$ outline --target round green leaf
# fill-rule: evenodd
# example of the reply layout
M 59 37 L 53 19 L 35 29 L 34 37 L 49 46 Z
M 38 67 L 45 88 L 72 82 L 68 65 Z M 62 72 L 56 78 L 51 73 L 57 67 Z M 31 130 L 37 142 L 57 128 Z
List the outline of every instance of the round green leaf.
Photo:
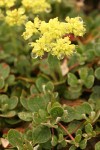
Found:
M 81 115 L 82 114 L 90 114 L 92 110 L 91 105 L 89 103 L 85 102 L 79 106 L 76 107 L 76 109 L 77 113 Z
M 68 84 L 73 87 L 77 86 L 78 82 L 78 81 L 77 77 L 73 74 L 72 73 L 68 73 Z
M 45 86 L 44 84 L 44 92 L 53 92 L 54 88 L 54 87 L 53 83 L 49 81 Z
M 11 118 L 15 116 L 16 115 L 16 111 L 11 111 L 1 114 L 0 115 L 2 117 L 7 118 Z
M 28 107 L 30 111 L 34 112 L 38 112 L 40 108 L 41 109 L 45 109 L 47 105 L 48 101 L 44 96 L 39 96 L 37 97 L 30 97 L 28 100 Z
M 36 94 L 38 94 L 39 93 L 35 85 L 33 85 L 30 87 L 30 91 L 31 95 Z
M 62 107 L 56 106 L 57 107 L 53 107 L 50 111 L 50 115 L 55 118 L 60 117 L 63 115 L 64 111 Z
M 25 109 L 28 110 L 29 110 L 28 107 L 28 103 L 27 102 L 28 100 L 24 97 L 21 96 L 20 98 L 20 102 Z
M 79 70 L 79 74 L 81 79 L 84 80 L 87 78 L 88 74 L 88 68 L 86 67 L 81 68 Z
M 32 121 L 32 113 L 28 112 L 20 112 L 19 114 L 18 112 L 18 116 L 21 120 L 28 121 Z
M 17 106 L 18 102 L 18 97 L 16 96 L 12 96 L 9 100 L 9 109 L 11 110 L 15 108 Z
M 92 133 L 93 129 L 92 125 L 89 123 L 85 126 L 85 130 L 87 134 L 90 133 Z
M 5 63 L 1 63 L 0 66 L 0 78 L 2 76 L 4 79 L 7 78 L 10 72 L 10 67 Z
M 48 80 L 42 77 L 38 77 L 40 78 L 37 78 L 36 83 L 36 85 L 39 91 L 42 92 L 43 92 L 43 85 L 45 85 L 48 81 Z
M 93 75 L 89 75 L 85 81 L 84 82 L 84 83 L 87 88 L 91 88 L 93 86 L 94 82 L 94 76 Z
M 38 128 L 33 129 L 33 134 L 32 132 L 33 138 L 33 143 L 35 144 L 40 143 L 44 143 L 48 141 L 51 137 L 51 133 L 49 128 L 45 126 L 41 125 L 37 127 Z
M 4 86 L 5 82 L 4 83 L 4 78 L 2 77 L 0 77 L 0 88 L 1 90 Z
M 96 143 L 95 146 L 95 150 L 100 150 L 100 141 Z
M 77 134 L 75 138 L 75 142 L 79 143 L 81 140 L 82 136 L 79 134 Z
M 34 97 L 32 98 L 33 97 L 29 98 L 27 104 L 28 102 L 28 107 L 30 111 L 34 112 L 38 112 L 40 108 L 41 109 L 45 109 L 45 99 L 44 101 L 43 97 Z
M 76 148 L 73 144 L 69 149 L 70 150 L 76 150 Z
M 9 85 L 13 85 L 15 80 L 15 76 L 13 75 L 9 75 L 9 76 L 6 81 L 7 84 Z
M 98 67 L 95 71 L 95 75 L 98 80 L 100 80 L 100 67 Z
M 53 134 L 51 142 L 52 146 L 56 146 L 58 142 L 58 140 L 56 136 L 54 135 Z
M 87 140 L 85 139 L 83 140 L 79 143 L 79 145 L 81 149 L 85 149 L 87 145 Z
M 8 140 L 12 146 L 17 147 L 19 148 L 17 149 L 24 150 L 22 149 L 23 147 L 23 142 L 21 134 L 17 131 L 13 129 L 11 129 L 8 133 Z

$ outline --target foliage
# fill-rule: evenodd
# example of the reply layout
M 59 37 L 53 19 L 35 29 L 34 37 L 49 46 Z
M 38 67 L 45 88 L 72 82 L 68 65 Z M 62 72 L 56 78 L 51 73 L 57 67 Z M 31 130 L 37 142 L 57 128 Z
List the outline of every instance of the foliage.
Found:
M 0 143 L 0 149 L 11 150 L 31 150 L 36 149 L 40 150 L 43 149 L 47 150 L 56 149 L 61 149 L 77 150 L 78 148 L 83 149 L 87 149 L 89 143 L 92 139 L 96 142 L 92 146 L 96 150 L 100 150 L 100 142 L 98 141 L 100 133 L 100 126 L 99 128 L 100 121 L 99 116 L 100 118 L 100 43 L 99 36 L 100 38 L 99 28 L 100 16 L 98 11 L 90 13 L 87 17 L 85 14 L 73 0 L 67 2 L 64 0 L 61 1 L 57 0 L 52 1 L 48 0 L 42 0 L 37 3 L 35 2 L 31 5 L 30 1 L 19 0 L 17 1 L 2 1 L 0 3 L 1 10 L 0 11 L 0 136 L 1 134 Z M 56 18 L 56 22 L 59 24 L 56 17 L 58 17 L 61 24 L 68 15 L 71 18 L 79 16 L 78 19 L 82 17 L 86 25 L 87 30 L 85 35 L 83 38 L 68 32 L 64 34 L 64 39 L 69 39 L 74 46 L 75 44 L 76 50 L 69 56 L 64 56 L 61 61 L 57 57 L 50 54 L 44 54 L 43 58 L 31 59 L 31 49 L 25 40 L 24 40 L 22 35 L 25 30 L 23 23 L 26 19 L 33 21 L 36 16 L 38 15 L 42 23 L 46 20 L 45 25 L 52 18 Z M 34 42 L 40 35 L 32 35 L 28 42 Z M 56 34 L 56 24 L 49 29 L 52 30 L 52 36 Z M 19 14 L 17 19 L 11 16 L 13 11 Z M 6 20 L 9 15 L 10 17 L 10 22 Z M 57 33 L 60 29 L 58 25 Z M 40 8 L 40 6 L 45 6 Z

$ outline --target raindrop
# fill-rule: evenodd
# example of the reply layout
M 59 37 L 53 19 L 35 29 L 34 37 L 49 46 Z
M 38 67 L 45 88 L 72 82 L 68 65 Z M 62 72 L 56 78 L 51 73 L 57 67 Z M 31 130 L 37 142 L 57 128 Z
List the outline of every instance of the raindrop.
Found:
M 58 93 L 56 92 L 54 92 L 54 98 L 57 98 L 58 97 Z
M 60 60 L 64 58 L 64 54 L 62 54 L 56 57 Z
M 39 56 L 37 55 L 36 54 L 32 52 L 31 55 L 32 58 L 35 59 Z
M 79 20 L 82 24 L 83 22 L 83 21 L 81 17 L 79 17 Z
M 44 94 L 46 91 L 46 86 L 44 85 L 42 85 L 43 90 Z
M 45 12 L 50 13 L 51 12 L 51 8 L 49 7 L 47 8 L 46 8 Z

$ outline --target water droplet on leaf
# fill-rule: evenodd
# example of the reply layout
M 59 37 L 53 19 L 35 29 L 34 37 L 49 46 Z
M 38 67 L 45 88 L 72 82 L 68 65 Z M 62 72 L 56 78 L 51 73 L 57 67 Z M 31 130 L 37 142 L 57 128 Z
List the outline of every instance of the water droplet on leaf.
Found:
M 47 8 L 46 8 L 45 12 L 50 13 L 51 12 L 51 8 L 49 7 Z
M 60 60 L 64 58 L 64 54 L 62 54 L 56 57 Z
M 39 56 L 37 55 L 36 54 L 32 52 L 31 55 L 32 58 L 35 59 Z
M 79 17 L 79 20 L 82 24 L 83 22 L 83 21 L 81 17 Z

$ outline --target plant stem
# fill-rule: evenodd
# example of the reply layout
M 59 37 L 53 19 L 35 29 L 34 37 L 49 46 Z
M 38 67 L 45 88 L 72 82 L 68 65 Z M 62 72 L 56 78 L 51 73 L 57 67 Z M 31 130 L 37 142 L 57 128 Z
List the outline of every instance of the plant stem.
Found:
M 67 133 L 70 138 L 70 139 L 74 141 L 74 138 L 64 126 L 60 123 L 57 124 Z

